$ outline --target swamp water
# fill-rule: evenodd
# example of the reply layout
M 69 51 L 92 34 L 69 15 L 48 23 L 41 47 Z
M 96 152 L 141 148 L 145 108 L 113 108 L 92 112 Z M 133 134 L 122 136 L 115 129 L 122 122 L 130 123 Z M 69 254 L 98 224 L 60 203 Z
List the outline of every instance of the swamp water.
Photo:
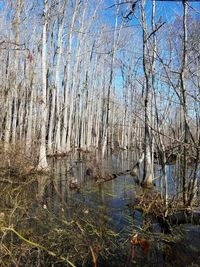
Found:
M 98 184 L 95 180 L 86 175 L 87 167 L 85 161 L 79 156 L 75 159 L 50 159 L 49 163 L 54 171 L 53 177 L 45 176 L 39 177 L 28 184 L 21 190 L 15 189 L 14 195 L 19 194 L 18 201 L 15 205 L 9 197 L 4 205 L 5 210 L 10 205 L 13 211 L 8 217 L 9 225 L 13 225 L 28 240 L 34 241 L 35 245 L 25 242 L 12 232 L 6 236 L 6 242 L 10 242 L 11 246 L 8 250 L 13 251 L 13 260 L 6 261 L 4 257 L 0 262 L 0 266 L 127 266 L 161 266 L 200 266 L 200 227 L 189 224 L 174 226 L 171 235 L 162 234 L 162 229 L 156 219 L 143 217 L 142 213 L 130 207 L 142 190 L 135 182 L 134 178 L 128 174 L 119 176 L 112 180 Z M 135 161 L 134 155 L 125 156 L 122 154 L 111 158 L 102 165 L 114 173 L 119 173 L 132 167 Z M 134 251 L 131 246 L 131 238 L 139 233 L 147 248 L 142 247 L 141 243 L 136 244 Z M 170 194 L 174 193 L 169 177 L 173 177 L 175 166 L 170 164 L 167 168 Z M 77 188 L 70 188 L 70 182 L 76 180 Z M 160 185 L 157 179 L 155 184 Z M 91 161 L 90 166 L 95 167 Z M 5 239 L 1 239 L 3 244 Z M 155 191 L 159 189 L 155 187 Z

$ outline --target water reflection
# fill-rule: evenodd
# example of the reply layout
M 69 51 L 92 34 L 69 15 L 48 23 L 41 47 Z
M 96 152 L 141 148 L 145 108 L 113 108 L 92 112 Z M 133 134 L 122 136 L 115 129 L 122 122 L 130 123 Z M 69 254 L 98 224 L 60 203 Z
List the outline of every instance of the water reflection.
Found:
M 84 212 L 90 212 L 92 209 L 98 216 L 99 221 L 103 226 L 105 219 L 110 221 L 110 226 L 118 232 L 126 233 L 128 237 L 133 230 L 138 231 L 143 227 L 145 223 L 143 215 L 139 212 L 135 211 L 130 211 L 128 204 L 133 203 L 137 195 L 143 190 L 135 184 L 135 180 L 129 174 L 117 176 L 117 178 L 107 182 L 98 184 L 96 181 L 87 175 L 87 157 L 80 154 L 72 158 L 55 160 L 52 158 L 50 163 L 54 170 L 54 178 L 50 181 L 46 178 L 38 182 L 38 198 L 43 200 L 51 211 L 58 216 L 61 216 L 60 204 L 64 205 L 65 209 L 65 214 L 67 218 L 73 216 L 73 209 L 70 208 L 72 202 L 83 203 L 87 207 Z M 191 246 L 187 253 L 185 249 L 185 242 L 190 243 L 195 233 L 199 233 L 199 227 L 191 230 L 189 225 L 182 229 L 183 239 L 177 245 L 170 243 L 171 249 L 167 251 L 167 245 L 159 240 L 159 237 L 151 237 L 156 244 L 151 248 L 151 252 L 145 260 L 140 250 L 135 266 L 174 266 L 172 261 L 177 262 L 177 266 L 188 266 L 192 258 L 186 255 L 193 252 L 196 258 L 200 252 L 197 245 L 200 245 L 200 235 L 196 240 L 195 248 Z M 108 170 L 112 173 L 119 173 L 126 170 L 130 170 L 139 156 L 132 152 L 128 153 L 121 153 L 114 155 L 102 162 L 101 166 L 104 170 Z M 171 164 L 166 166 L 166 170 L 168 187 L 168 197 L 170 198 L 174 196 L 179 197 L 181 190 L 181 181 L 176 177 L 179 172 L 179 168 L 177 164 Z M 158 188 L 163 189 L 162 168 L 155 164 L 155 183 Z M 157 221 L 153 221 L 151 228 L 152 233 L 159 233 L 161 230 Z M 76 178 L 79 190 L 72 190 L 70 187 L 70 181 L 72 177 Z M 180 265 L 183 250 L 186 254 L 185 263 Z M 142 165 L 139 173 L 142 178 Z M 175 260 L 175 253 L 177 255 Z
M 88 161 L 90 164 L 90 168 L 95 169 L 95 166 L 100 159 L 96 158 L 92 160 L 91 155 L 85 155 L 78 153 L 69 158 L 65 158 L 57 160 L 51 158 L 50 163 L 54 170 L 54 177 L 52 184 L 48 182 L 46 186 L 46 193 L 45 198 L 48 199 L 49 203 L 52 207 L 57 206 L 61 200 L 65 203 L 67 203 L 72 199 L 78 201 L 82 201 L 91 206 L 94 207 L 102 205 L 108 207 L 110 213 L 115 217 L 119 214 L 118 210 L 126 210 L 126 205 L 133 202 L 138 191 L 140 192 L 142 189 L 136 186 L 134 178 L 129 174 L 124 174 L 118 175 L 116 179 L 100 184 L 96 183 L 95 179 L 90 177 L 87 173 Z M 119 173 L 127 170 L 131 170 L 132 167 L 137 160 L 139 155 L 135 152 L 123 152 L 112 155 L 107 159 L 102 161 L 98 168 L 101 173 Z M 182 193 L 182 186 L 179 174 L 180 170 L 179 164 L 166 165 L 167 189 L 167 198 L 171 199 L 172 198 L 179 199 Z M 155 178 L 154 182 L 161 194 L 164 194 L 164 182 L 162 169 L 160 165 L 155 164 L 154 168 Z M 39 195 L 41 196 L 44 189 L 45 181 L 41 181 L 39 187 L 41 187 Z M 140 166 L 139 175 L 140 182 L 143 174 L 143 166 Z M 70 185 L 71 181 L 75 181 L 77 187 L 72 188 Z M 191 173 L 189 169 L 187 173 Z M 73 189 L 79 189 L 77 190 L 71 190 Z

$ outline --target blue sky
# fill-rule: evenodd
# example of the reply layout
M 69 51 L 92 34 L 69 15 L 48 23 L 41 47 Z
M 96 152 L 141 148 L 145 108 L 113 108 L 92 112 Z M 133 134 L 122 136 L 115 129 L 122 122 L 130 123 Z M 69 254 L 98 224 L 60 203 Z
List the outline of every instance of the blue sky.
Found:
M 2 9 L 4 4 L 2 0 L 0 0 L 0 11 Z
M 180 1 L 156 1 L 156 21 L 158 21 L 160 17 L 162 22 L 166 22 L 165 28 L 168 25 L 172 24 L 177 16 L 182 18 L 183 13 L 183 9 L 182 2 Z M 114 28 L 115 20 L 115 14 L 116 8 L 114 7 L 112 8 L 106 8 L 102 10 L 102 13 L 106 21 Z M 198 16 L 200 19 L 200 1 L 198 2 L 189 2 L 188 11 L 191 15 L 197 18 Z M 149 28 L 151 28 L 150 24 L 151 16 L 152 2 L 151 0 L 147 0 L 146 3 L 146 10 L 147 26 L 149 23 Z M 139 25 L 140 15 L 139 14 L 139 9 L 138 7 L 135 11 L 136 16 L 138 16 L 139 20 L 133 17 L 131 21 L 128 22 L 130 25 Z M 118 89 L 122 87 L 122 78 L 120 73 L 118 73 L 118 75 L 115 79 L 115 85 Z M 113 0 L 106 0 L 104 6 L 107 7 L 111 6 L 116 2 Z M 140 26 L 138 26 L 137 29 L 137 35 L 140 31 L 142 34 L 142 30 Z M 119 20 L 120 21 L 121 19 L 121 15 L 120 13 Z M 162 57 L 164 57 L 164 55 L 162 52 Z M 124 9 L 126 6 L 128 5 L 124 5 Z M 190 6 L 193 8 L 195 9 L 191 9 Z M 134 32 L 134 26 L 133 27 L 132 26 Z M 142 74 L 142 69 L 141 72 Z
M 180 1 L 156 1 L 156 13 L 157 17 L 163 16 L 162 17 L 162 19 L 167 22 L 172 22 L 175 16 L 178 15 L 180 16 L 182 13 L 182 2 Z M 188 2 L 189 6 L 190 6 L 197 10 L 197 12 L 189 7 L 188 8 L 189 11 L 192 12 L 193 15 L 198 15 L 200 14 L 200 0 L 195 2 L 194 1 L 190 1 Z M 110 19 L 111 24 L 112 23 L 113 17 L 115 11 L 115 7 L 112 8 L 104 10 L 104 13 L 107 17 L 108 15 L 108 20 Z M 151 0 L 147 0 L 146 3 L 146 8 L 147 16 L 148 18 L 148 13 L 150 16 L 151 10 L 151 5 L 152 1 Z M 106 1 L 105 2 L 105 7 L 108 7 L 114 4 L 115 1 L 113 0 L 108 0 Z M 136 9 L 136 14 L 138 13 L 138 9 Z M 134 22 L 134 19 L 131 21 Z M 123 5 L 124 7 L 127 5 Z

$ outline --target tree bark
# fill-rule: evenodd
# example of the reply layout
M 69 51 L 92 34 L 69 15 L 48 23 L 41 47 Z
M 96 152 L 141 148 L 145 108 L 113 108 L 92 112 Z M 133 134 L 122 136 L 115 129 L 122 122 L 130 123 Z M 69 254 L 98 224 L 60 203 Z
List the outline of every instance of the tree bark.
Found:
M 40 138 L 40 148 L 39 157 L 38 170 L 48 169 L 48 165 L 46 155 L 46 133 L 47 113 L 46 93 L 47 91 L 47 80 L 46 82 L 47 76 L 47 68 L 46 64 L 47 60 L 47 53 L 46 49 L 47 45 L 47 22 L 48 18 L 47 11 L 48 0 L 43 0 L 44 8 L 44 18 L 42 34 L 42 93 L 40 101 L 41 111 L 41 118 L 40 125 L 41 129 Z
M 141 6 L 142 16 L 143 39 L 143 68 L 145 76 L 145 83 L 146 87 L 145 98 L 145 129 L 144 150 L 144 162 L 143 185 L 145 187 L 152 187 L 153 183 L 153 169 L 152 150 L 152 135 L 150 126 L 151 124 L 150 113 L 151 115 L 151 90 L 150 69 L 150 65 L 147 48 L 148 43 L 147 38 L 147 31 L 145 13 L 145 0 L 142 0 Z

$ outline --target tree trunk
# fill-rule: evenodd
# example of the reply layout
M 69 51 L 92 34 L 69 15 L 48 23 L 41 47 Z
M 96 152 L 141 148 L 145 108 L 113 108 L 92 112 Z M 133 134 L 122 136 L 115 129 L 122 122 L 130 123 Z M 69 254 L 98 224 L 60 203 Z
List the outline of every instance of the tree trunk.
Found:
M 150 126 L 151 124 L 150 113 L 151 115 L 151 90 L 150 69 L 150 65 L 147 48 L 148 43 L 147 38 L 147 30 L 146 26 L 145 9 L 144 11 L 145 4 L 145 0 L 142 0 L 141 10 L 142 12 L 142 16 L 143 38 L 143 68 L 145 76 L 146 91 L 145 94 L 145 130 L 144 151 L 144 165 L 143 182 L 143 186 L 146 187 L 152 187 L 153 183 L 153 168 L 152 149 L 152 135 Z
M 47 6 L 48 0 L 43 0 L 44 6 L 44 20 L 43 24 L 42 43 L 42 93 L 40 101 L 41 111 L 41 118 L 40 125 L 41 129 L 40 138 L 40 150 L 39 157 L 38 170 L 48 169 L 48 165 L 46 155 L 46 133 L 47 113 L 46 95 L 47 87 L 47 83 L 46 79 L 47 73 L 46 63 L 47 59 L 46 50 L 47 42 L 46 38 L 47 34 Z
M 64 95 L 63 114 L 63 122 L 62 131 L 61 144 L 61 148 L 62 152 L 66 152 L 68 150 L 66 141 L 68 132 L 69 132 L 68 107 L 70 103 L 69 98 L 70 85 L 71 73 L 71 58 L 72 50 L 73 34 L 73 30 L 75 22 L 77 16 L 78 8 L 79 5 L 78 4 L 79 1 L 77 0 L 75 6 L 71 20 L 69 29 L 68 38 L 68 44 L 66 60 L 66 66 L 65 71 L 66 79 L 66 83 L 63 89 L 65 90 Z
M 150 110 L 148 106 L 149 104 L 149 99 L 148 94 L 149 96 L 148 92 L 146 95 L 145 102 L 145 135 L 144 154 L 145 154 L 144 161 L 144 166 L 143 183 L 144 187 L 152 187 L 153 179 L 153 164 L 151 148 L 152 141 L 151 136 L 151 131 L 149 125 L 150 121 L 149 118 Z M 149 85 L 146 86 L 150 86 L 150 83 Z
M 187 114 L 187 108 L 186 89 L 186 83 L 187 63 L 187 0 L 182 1 L 184 11 L 183 18 L 183 39 L 182 43 L 183 47 L 182 60 L 182 65 L 180 78 L 181 82 L 182 105 L 182 106 L 184 118 L 184 145 L 182 159 L 182 184 L 183 200 L 184 204 L 186 203 L 187 199 L 186 189 L 187 171 L 187 148 L 186 144 L 188 143 L 188 134 L 189 126 L 187 120 L 188 115 Z

